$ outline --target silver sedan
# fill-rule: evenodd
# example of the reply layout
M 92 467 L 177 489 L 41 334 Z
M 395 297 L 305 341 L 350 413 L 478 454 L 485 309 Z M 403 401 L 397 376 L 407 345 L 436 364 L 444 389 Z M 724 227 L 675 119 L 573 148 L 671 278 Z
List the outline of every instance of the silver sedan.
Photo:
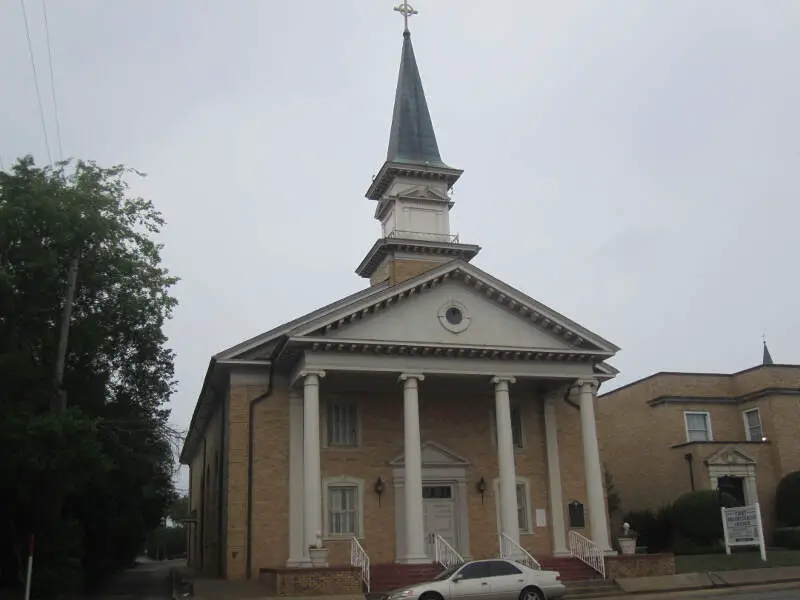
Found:
M 546 600 L 563 598 L 566 590 L 558 572 L 531 569 L 519 563 L 500 559 L 472 561 L 444 571 L 431 581 L 409 586 L 390 592 L 385 596 L 386 600 Z

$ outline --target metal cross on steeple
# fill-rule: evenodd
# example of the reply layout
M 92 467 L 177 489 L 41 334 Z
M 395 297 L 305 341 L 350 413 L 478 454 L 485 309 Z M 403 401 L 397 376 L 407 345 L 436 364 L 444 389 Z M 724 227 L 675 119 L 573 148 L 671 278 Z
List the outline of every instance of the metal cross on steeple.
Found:
M 401 4 L 395 7 L 394 10 L 402 14 L 404 18 L 404 31 L 409 31 L 408 26 L 408 21 L 409 17 L 418 14 L 418 11 L 411 6 L 407 0 L 404 0 Z

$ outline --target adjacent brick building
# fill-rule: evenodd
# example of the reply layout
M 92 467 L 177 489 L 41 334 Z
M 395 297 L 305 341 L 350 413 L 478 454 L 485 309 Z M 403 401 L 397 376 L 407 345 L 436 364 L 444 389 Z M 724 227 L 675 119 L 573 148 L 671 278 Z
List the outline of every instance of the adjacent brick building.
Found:
M 383 233 L 356 270 L 371 283 L 366 289 L 216 355 L 211 360 L 180 459 L 191 470 L 190 503 L 197 520 L 190 535 L 190 565 L 229 579 L 255 578 L 264 570 L 277 582 L 276 570 L 308 568 L 318 532 L 332 565 L 348 565 L 352 540 L 358 540 L 375 566 L 384 563 L 431 563 L 438 539 L 448 543 L 465 558 L 516 554 L 523 549 L 537 557 L 569 554 L 570 530 L 593 541 L 602 552 L 610 550 L 605 496 L 594 417 L 596 389 L 617 372 L 605 362 L 619 350 L 615 345 L 470 264 L 481 248 L 463 243 L 449 230 L 450 190 L 462 173 L 441 161 L 410 38 L 406 30 L 387 159 L 367 190 Z
M 765 344 L 763 365 L 731 374 L 689 373 L 657 373 L 598 397 L 597 424 L 603 462 L 613 479 L 623 510 L 656 509 L 691 490 L 720 488 L 732 494 L 742 503 L 760 502 L 767 532 L 773 520 L 775 487 L 783 476 L 800 468 L 800 365 L 774 365 Z

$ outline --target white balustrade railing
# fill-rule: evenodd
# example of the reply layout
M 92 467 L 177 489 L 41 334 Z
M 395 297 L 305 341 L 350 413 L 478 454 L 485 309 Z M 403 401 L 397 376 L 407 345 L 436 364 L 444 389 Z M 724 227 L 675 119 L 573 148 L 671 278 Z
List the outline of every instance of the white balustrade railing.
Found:
M 541 565 L 533 556 L 518 543 L 511 538 L 507 534 L 502 533 L 499 540 L 500 550 L 500 558 L 514 561 L 535 570 L 541 570 Z
M 569 549 L 572 556 L 578 559 L 599 573 L 604 579 L 606 576 L 605 561 L 605 557 L 603 552 L 597 544 L 588 538 L 570 529 L 569 534 Z
M 435 563 L 440 565 L 446 569 L 452 568 L 464 563 L 465 560 L 455 548 L 451 545 L 438 533 L 434 533 L 434 547 Z
M 365 585 L 367 594 L 370 592 L 370 560 L 365 550 L 355 537 L 351 539 L 350 565 L 353 567 L 360 568 L 362 580 Z

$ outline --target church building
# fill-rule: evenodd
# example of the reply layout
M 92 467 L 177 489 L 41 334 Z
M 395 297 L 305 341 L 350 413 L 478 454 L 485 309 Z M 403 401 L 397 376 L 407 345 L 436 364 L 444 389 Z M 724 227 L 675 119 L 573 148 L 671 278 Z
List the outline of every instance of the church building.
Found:
M 409 31 L 406 25 L 386 160 L 365 191 L 382 231 L 355 271 L 369 283 L 364 289 L 212 356 L 180 458 L 190 469 L 190 567 L 226 579 L 259 579 L 267 574 L 342 567 L 358 570 L 365 584 L 382 568 L 403 569 L 477 558 L 513 557 L 534 566 L 562 557 L 604 556 L 612 551 L 595 416 L 597 387 L 618 373 L 607 361 L 618 351 L 617 346 L 474 265 L 480 246 L 463 242 L 450 229 L 451 189 L 463 172 L 445 163 L 440 154 Z

